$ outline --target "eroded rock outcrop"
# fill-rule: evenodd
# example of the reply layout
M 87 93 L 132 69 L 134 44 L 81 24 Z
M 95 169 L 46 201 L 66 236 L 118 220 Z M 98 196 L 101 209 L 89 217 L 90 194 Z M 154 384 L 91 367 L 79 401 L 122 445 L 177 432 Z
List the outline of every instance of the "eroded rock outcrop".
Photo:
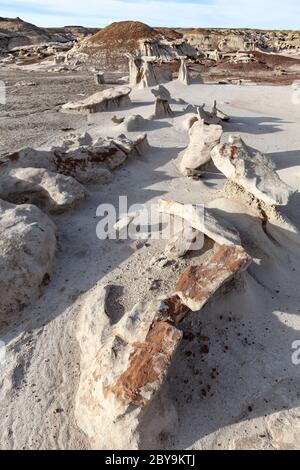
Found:
M 131 92 L 131 88 L 123 86 L 124 87 L 111 88 L 97 93 L 83 100 L 76 102 L 70 102 L 63 105 L 62 109 L 65 111 L 71 112 L 94 113 L 130 107 L 131 101 L 129 96 Z
M 127 139 L 123 134 L 116 138 L 100 138 L 94 143 L 88 135 L 77 138 L 73 138 L 62 143 L 62 145 L 45 150 L 38 150 L 31 148 L 26 148 L 12 154 L 8 154 L 1 158 L 0 163 L 1 172 L 3 172 L 18 168 L 41 168 L 67 176 L 71 176 L 83 184 L 95 182 L 107 182 L 111 180 L 111 171 L 123 164 L 129 158 L 139 155 L 146 150 L 148 146 L 146 134 L 142 134 L 133 140 Z
M 141 69 L 141 76 L 139 86 L 139 88 L 147 88 L 155 86 L 158 84 L 158 79 L 156 76 L 152 62 L 148 60 L 144 60 Z
M 173 117 L 174 115 L 173 111 L 171 109 L 169 102 L 171 100 L 171 96 L 167 89 L 164 86 L 160 85 L 158 87 L 154 88 L 151 90 L 152 94 L 156 97 L 154 114 L 151 119 L 159 119 L 169 117 Z
M 186 85 L 190 85 L 191 83 L 191 79 L 189 71 L 186 64 L 185 59 L 181 59 L 181 63 L 178 76 L 178 81 L 183 84 Z
M 42 168 L 32 168 L 17 168 L 2 172 L 0 170 L 0 198 L 16 204 L 23 203 L 34 204 L 47 212 L 54 213 L 60 213 L 75 207 L 86 198 L 88 193 L 83 186 L 72 177 L 54 173 Z
M 142 72 L 141 70 L 142 66 L 142 62 L 141 58 L 137 57 L 129 56 L 129 80 L 130 86 L 135 87 L 140 84 L 142 76 Z
M 36 207 L 31 205 L 24 205 L 16 206 L 0 199 L 0 289 L 1 293 L 0 304 L 0 320 L 6 315 L 17 313 L 36 299 L 40 294 L 43 282 L 49 281 L 52 271 L 56 245 L 56 229 L 51 220 Z
M 176 318 L 181 316 L 189 310 L 182 305 L 178 297 L 158 301 L 139 303 L 115 325 L 111 325 L 105 303 L 108 292 L 104 287 L 93 291 L 81 306 L 77 332 L 77 336 L 81 351 L 81 378 L 76 400 L 75 413 L 78 425 L 88 435 L 92 449 L 122 449 L 157 448 L 159 436 L 173 433 L 176 429 L 177 419 L 175 408 L 168 399 L 164 381 L 169 364 L 182 337 L 182 333 L 174 324 Z
M 213 149 L 220 141 L 223 131 L 221 126 L 217 125 L 206 126 L 203 121 L 197 120 L 189 130 L 190 143 L 186 150 L 180 153 L 178 166 L 179 170 L 183 175 L 188 176 L 199 175 L 201 171 L 211 159 L 211 153 Z
M 295 191 L 282 181 L 278 175 L 275 166 L 272 161 L 260 152 L 249 147 L 245 144 L 239 136 L 229 136 L 229 144 L 222 144 L 214 148 L 211 154 L 215 166 L 229 179 L 243 188 L 268 205 L 286 205 Z

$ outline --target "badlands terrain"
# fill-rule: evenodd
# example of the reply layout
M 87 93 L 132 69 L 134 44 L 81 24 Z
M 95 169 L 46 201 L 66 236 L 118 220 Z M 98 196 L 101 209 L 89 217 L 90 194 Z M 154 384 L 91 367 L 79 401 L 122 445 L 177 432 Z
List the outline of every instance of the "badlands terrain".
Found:
M 246 30 L 186 30 L 154 29 L 136 22 L 117 23 L 97 32 L 77 27 L 43 30 L 18 20 L 0 19 L 0 79 L 6 86 L 6 104 L 0 104 L 0 346 L 0 449 L 298 449 L 300 445 L 300 367 L 294 345 L 300 338 L 300 212 L 299 195 L 300 179 L 299 88 L 293 83 L 300 79 L 300 32 L 269 32 Z M 151 230 L 157 235 L 164 225 L 169 230 L 167 239 L 139 234 L 134 238 L 121 236 L 130 226 L 146 225 L 140 217 L 144 207 L 154 210 L 158 222 Z M 104 214 L 103 203 L 117 209 L 116 221 L 109 225 L 110 238 L 99 236 Z M 128 196 L 128 207 L 119 211 L 119 196 Z M 174 234 L 172 226 L 182 227 Z

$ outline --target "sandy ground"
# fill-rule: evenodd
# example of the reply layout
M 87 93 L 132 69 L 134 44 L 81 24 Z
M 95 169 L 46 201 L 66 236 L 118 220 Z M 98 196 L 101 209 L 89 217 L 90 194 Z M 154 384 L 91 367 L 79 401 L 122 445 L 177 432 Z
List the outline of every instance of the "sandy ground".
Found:
M 60 233 L 55 272 L 41 299 L 20 314 L 1 324 L 0 337 L 7 345 L 7 356 L 0 375 L 0 449 L 89 449 L 88 440 L 76 425 L 73 414 L 74 399 L 80 374 L 78 345 L 75 338 L 77 309 L 82 295 L 98 283 L 111 284 L 110 311 L 115 321 L 138 301 L 170 292 L 178 275 L 189 260 L 184 260 L 165 268 L 150 265 L 151 258 L 163 249 L 164 241 L 151 241 L 145 244 L 128 241 L 99 240 L 96 236 L 96 209 L 100 203 L 111 203 L 118 207 L 118 195 L 127 195 L 130 203 L 150 203 L 159 196 L 174 198 L 181 202 L 208 202 L 213 200 L 226 180 L 217 171 L 198 181 L 179 176 L 173 161 L 188 142 L 187 134 L 176 131 L 173 120 L 160 120 L 146 127 L 151 148 L 148 153 L 115 172 L 112 184 L 89 188 L 91 197 L 81 208 L 54 218 Z M 256 274 L 247 273 L 224 289 L 198 314 L 190 314 L 182 325 L 185 338 L 177 352 L 167 377 L 179 416 L 179 428 L 176 436 L 161 443 L 162 447 L 171 449 L 282 448 L 300 445 L 297 418 L 300 413 L 300 367 L 292 364 L 292 342 L 300 338 L 300 294 L 297 288 L 300 280 L 300 249 L 288 243 L 285 247 L 277 245 L 278 259 L 273 260 L 272 269 L 258 268 Z M 174 97 L 185 99 L 188 103 L 212 105 L 216 98 L 220 108 L 232 117 L 231 122 L 224 125 L 225 133 L 239 132 L 248 144 L 272 156 L 283 179 L 296 188 L 300 188 L 300 107 L 292 104 L 290 87 L 200 85 L 184 86 L 173 82 L 168 87 Z M 82 131 L 87 124 L 92 135 L 112 136 L 120 133 L 111 124 L 110 119 L 114 113 L 103 113 L 88 121 L 76 115 L 62 115 L 57 113 L 62 97 L 77 99 L 80 88 L 87 82 L 74 80 L 71 90 L 68 82 L 64 91 L 57 90 L 57 109 L 44 112 L 43 135 L 32 135 L 31 121 L 40 117 L 42 105 L 37 106 L 37 113 L 26 116 L 21 132 L 17 126 L 18 118 L 10 108 L 11 96 L 7 110 L 1 112 L 1 145 L 3 151 L 22 143 L 40 144 L 45 141 L 53 122 Z M 133 107 L 117 115 L 140 114 L 147 118 L 153 111 L 153 97 L 149 91 L 134 90 L 132 94 Z M 293 220 L 300 226 L 299 198 L 297 194 L 288 209 Z M 20 91 L 14 105 L 22 107 L 29 93 L 33 101 L 35 90 Z M 155 280 L 156 290 L 150 289 Z

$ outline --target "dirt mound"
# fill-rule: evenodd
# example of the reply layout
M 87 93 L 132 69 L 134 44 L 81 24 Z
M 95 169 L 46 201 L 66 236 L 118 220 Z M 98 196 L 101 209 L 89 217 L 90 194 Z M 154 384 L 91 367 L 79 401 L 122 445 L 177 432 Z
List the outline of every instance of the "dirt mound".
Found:
M 100 48 L 107 48 L 108 46 L 112 49 L 126 49 L 130 52 L 135 50 L 138 46 L 139 41 L 144 40 L 149 40 L 158 38 L 160 35 L 158 31 L 143 23 L 135 21 L 124 21 L 120 22 L 115 22 L 98 32 L 90 38 L 88 39 L 87 43 Z
M 155 57 L 164 61 L 169 61 L 180 56 L 186 56 L 197 57 L 197 51 L 185 42 L 181 34 L 169 28 L 153 28 L 141 22 L 135 21 L 124 21 L 113 23 L 82 42 L 79 47 L 81 52 L 87 55 L 86 62 L 94 64 L 102 70 L 122 70 L 128 73 L 128 55 Z
M 28 23 L 24 21 L 20 18 L 19 17 L 15 18 L 6 18 L 0 17 L 0 31 L 4 33 L 31 33 L 35 32 L 37 34 L 45 34 L 44 30 L 30 23 Z
M 4 47 L 8 49 L 11 49 L 15 47 L 39 44 L 45 43 L 51 41 L 51 37 L 45 30 L 34 25 L 26 22 L 19 18 L 15 18 L 13 19 L 0 17 L 0 34 L 2 35 L 2 39 L 3 45 L 0 41 L 0 47 Z

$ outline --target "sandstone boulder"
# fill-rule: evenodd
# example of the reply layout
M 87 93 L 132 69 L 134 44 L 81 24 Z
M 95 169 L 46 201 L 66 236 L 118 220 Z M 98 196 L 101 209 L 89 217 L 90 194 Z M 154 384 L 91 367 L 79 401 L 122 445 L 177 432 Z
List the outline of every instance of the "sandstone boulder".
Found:
M 90 113 L 94 113 L 113 110 L 117 109 L 130 107 L 131 101 L 129 96 L 131 92 L 131 87 L 122 86 L 124 87 L 111 88 L 97 93 L 83 100 L 76 102 L 70 102 L 63 105 L 62 109 L 65 111 L 75 112 Z
M 167 88 L 162 85 L 159 85 L 151 89 L 151 92 L 155 97 L 160 99 L 161 100 L 167 101 L 170 102 L 172 98 L 170 93 Z
M 286 246 L 288 240 L 292 241 L 293 243 L 300 244 L 300 233 L 299 229 L 286 213 L 285 207 L 266 204 L 265 202 L 257 198 L 250 192 L 241 186 L 230 180 L 228 180 L 222 190 L 223 195 L 230 200 L 243 204 L 244 210 L 250 210 L 255 217 L 262 221 L 265 232 L 271 236 L 271 239 L 275 240 L 281 245 Z
M 36 207 L 31 205 L 24 205 L 16 206 L 7 202 L 0 200 L 0 289 L 1 293 L 0 306 L 0 318 L 3 319 L 5 315 L 14 314 L 35 300 L 40 294 L 43 282 L 49 281 L 52 271 L 56 245 L 56 229 L 51 220 Z
M 180 131 L 185 132 L 189 132 L 191 128 L 199 119 L 198 115 L 192 112 L 191 112 L 177 118 L 175 124 L 175 128 Z
M 251 148 L 246 145 L 239 136 L 229 136 L 229 144 L 221 144 L 215 147 L 211 153 L 214 164 L 225 176 L 235 183 L 241 186 L 260 200 L 264 202 L 268 205 L 287 205 L 291 196 L 296 192 L 282 181 L 276 171 L 274 163 L 267 157 L 258 151 Z
M 50 172 L 49 170 L 37 168 L 16 168 L 0 174 L 0 198 L 16 204 L 24 203 L 36 205 L 47 212 L 52 213 L 59 213 L 74 208 L 87 197 L 87 192 L 84 187 L 73 178 L 59 174 Z
M 77 333 L 81 351 L 81 378 L 76 399 L 75 414 L 79 427 L 86 433 L 93 449 L 123 449 L 156 448 L 161 434 L 169 434 L 175 431 L 177 423 L 177 417 L 175 409 L 167 396 L 166 385 L 164 381 L 168 367 L 176 348 L 182 337 L 182 333 L 174 325 L 175 319 L 186 313 L 188 309 L 182 305 L 178 297 L 157 301 L 138 304 L 114 326 L 109 324 L 109 314 L 106 304 L 107 291 L 102 288 L 88 296 L 85 302 L 81 304 Z
M 186 150 L 180 153 L 178 168 L 181 173 L 186 176 L 192 176 L 199 173 L 211 159 L 211 153 L 213 149 L 220 141 L 223 132 L 221 126 L 217 125 L 206 126 L 203 121 L 197 120 L 190 129 L 189 132 L 190 142 Z

